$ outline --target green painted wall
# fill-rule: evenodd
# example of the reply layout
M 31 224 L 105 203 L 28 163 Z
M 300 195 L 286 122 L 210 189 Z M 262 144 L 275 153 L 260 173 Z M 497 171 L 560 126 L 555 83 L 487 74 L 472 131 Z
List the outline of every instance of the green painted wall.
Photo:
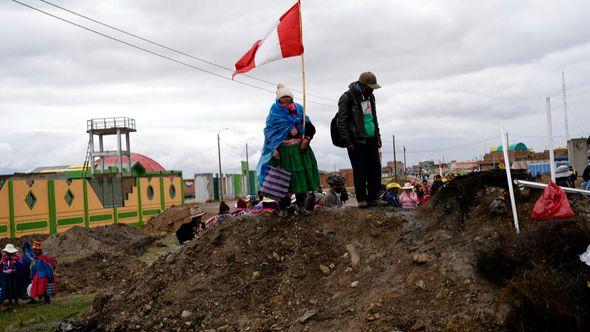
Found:
M 47 200 L 49 208 L 48 215 L 48 221 L 36 219 L 25 222 L 15 223 L 19 216 L 15 215 L 15 199 L 21 199 L 22 193 L 15 193 L 15 186 L 12 180 L 8 180 L 4 189 L 8 191 L 8 202 L 9 224 L 0 226 L 4 228 L 10 238 L 14 238 L 18 231 L 23 231 L 41 229 L 49 227 L 49 233 L 53 234 L 59 231 L 58 226 L 71 226 L 94 227 L 104 223 L 105 221 L 112 220 L 116 223 L 121 218 L 132 218 L 137 217 L 138 222 L 131 224 L 133 226 L 143 226 L 143 216 L 152 216 L 157 214 L 166 209 L 167 200 L 164 185 L 163 177 L 159 177 L 160 196 L 160 208 L 150 209 L 144 210 L 142 202 L 141 185 L 141 181 L 137 177 L 136 184 L 136 189 L 138 194 L 137 201 L 138 205 L 136 210 L 123 212 L 119 212 L 117 208 L 111 208 L 112 213 L 106 213 L 95 215 L 90 215 L 89 204 L 89 187 L 86 179 L 76 179 L 72 181 L 82 181 L 83 203 L 83 211 L 81 210 L 79 216 L 62 216 L 58 218 L 59 212 L 56 207 L 56 199 L 61 199 L 61 197 L 56 197 L 56 184 L 55 180 L 47 180 Z M 177 195 L 183 196 L 182 185 L 184 181 L 180 178 L 181 188 Z M 172 172 L 167 172 L 167 176 L 176 174 Z

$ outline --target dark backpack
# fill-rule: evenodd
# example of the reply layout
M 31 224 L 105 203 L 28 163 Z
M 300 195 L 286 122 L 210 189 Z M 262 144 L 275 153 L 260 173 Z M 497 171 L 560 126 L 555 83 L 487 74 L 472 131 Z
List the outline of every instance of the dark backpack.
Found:
M 338 147 L 345 148 L 346 146 L 341 137 L 338 128 L 338 113 L 337 113 L 332 120 L 330 126 L 330 132 L 333 145 L 337 146 Z

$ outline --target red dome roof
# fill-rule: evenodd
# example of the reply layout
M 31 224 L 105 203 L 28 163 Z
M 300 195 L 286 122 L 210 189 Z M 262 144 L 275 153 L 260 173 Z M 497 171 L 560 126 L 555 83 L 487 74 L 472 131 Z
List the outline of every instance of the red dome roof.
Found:
M 162 167 L 159 163 L 147 156 L 137 153 L 131 153 L 131 167 L 136 163 L 138 163 L 148 172 L 165 171 L 164 167 Z M 118 156 L 105 157 L 103 161 L 107 164 L 114 164 L 118 163 Z M 123 164 L 127 163 L 127 157 L 123 155 Z

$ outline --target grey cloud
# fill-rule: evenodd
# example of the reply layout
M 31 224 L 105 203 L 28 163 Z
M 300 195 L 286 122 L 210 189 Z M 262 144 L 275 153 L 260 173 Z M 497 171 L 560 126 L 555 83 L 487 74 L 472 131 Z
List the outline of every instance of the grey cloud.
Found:
M 551 1 L 442 1 L 420 2 L 396 1 L 326 1 L 303 2 L 303 20 L 309 93 L 325 96 L 333 101 L 308 98 L 333 105 L 350 82 L 366 69 L 375 72 L 384 88 L 376 91 L 382 133 L 387 141 L 395 132 L 399 147 L 406 145 L 410 163 L 424 158 L 468 159 L 499 143 L 498 125 L 503 124 L 515 137 L 545 135 L 544 98 L 549 95 L 553 99 L 555 134 L 564 136 L 560 72 L 565 66 L 570 100 L 570 132 L 582 135 L 590 129 L 590 113 L 586 111 L 590 72 L 590 23 L 581 13 L 588 12 L 590 2 L 573 0 L 566 5 Z M 228 170 L 236 170 L 244 157 L 243 142 L 252 135 L 250 164 L 254 165 L 263 141 L 262 127 L 274 95 L 193 70 L 91 34 L 7 1 L 0 4 L 0 43 L 0 131 L 0 172 L 27 171 L 40 165 L 80 162 L 86 149 L 85 120 L 105 116 L 130 116 L 137 119 L 140 130 L 133 138 L 133 149 L 153 157 L 170 169 L 182 169 L 186 173 L 216 170 L 216 132 L 223 126 L 232 129 L 223 133 L 222 158 Z M 137 0 L 117 3 L 66 1 L 56 3 L 103 21 L 229 67 L 253 44 L 294 1 L 183 1 L 169 2 Z M 308 104 L 308 111 L 319 131 L 313 143 L 322 170 L 349 166 L 345 151 L 331 146 L 328 126 L 336 108 Z M 293 57 L 255 69 L 253 75 L 301 89 L 300 60 Z M 230 73 L 135 40 L 137 44 L 229 77 Z M 520 137 L 535 149 L 543 149 L 546 143 L 542 137 Z M 83 21 L 36 1 L 26 1 L 79 22 Z M 274 90 L 272 86 L 238 75 L 241 80 Z M 384 143 L 384 158 L 392 158 L 390 143 Z M 445 148 L 473 142 L 472 146 L 451 150 Z M 129 37 L 110 31 L 112 35 L 132 41 Z M 563 137 L 556 137 L 556 144 L 563 145 Z M 103 27 L 88 23 L 91 27 L 106 31 Z M 478 143 L 486 137 L 498 137 L 482 143 Z

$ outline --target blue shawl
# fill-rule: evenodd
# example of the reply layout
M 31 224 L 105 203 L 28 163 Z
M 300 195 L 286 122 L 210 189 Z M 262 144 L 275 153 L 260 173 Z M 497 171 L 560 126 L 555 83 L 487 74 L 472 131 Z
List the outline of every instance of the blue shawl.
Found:
M 261 157 L 256 168 L 258 177 L 259 185 L 262 186 L 267 172 L 269 162 L 273 156 L 274 152 L 284 140 L 292 127 L 296 126 L 300 133 L 305 132 L 302 124 L 303 114 L 303 107 L 297 103 L 296 105 L 297 118 L 293 117 L 287 109 L 277 102 L 276 102 L 271 106 L 264 130 L 265 139 Z M 306 116 L 306 121 L 309 122 L 309 117 Z

